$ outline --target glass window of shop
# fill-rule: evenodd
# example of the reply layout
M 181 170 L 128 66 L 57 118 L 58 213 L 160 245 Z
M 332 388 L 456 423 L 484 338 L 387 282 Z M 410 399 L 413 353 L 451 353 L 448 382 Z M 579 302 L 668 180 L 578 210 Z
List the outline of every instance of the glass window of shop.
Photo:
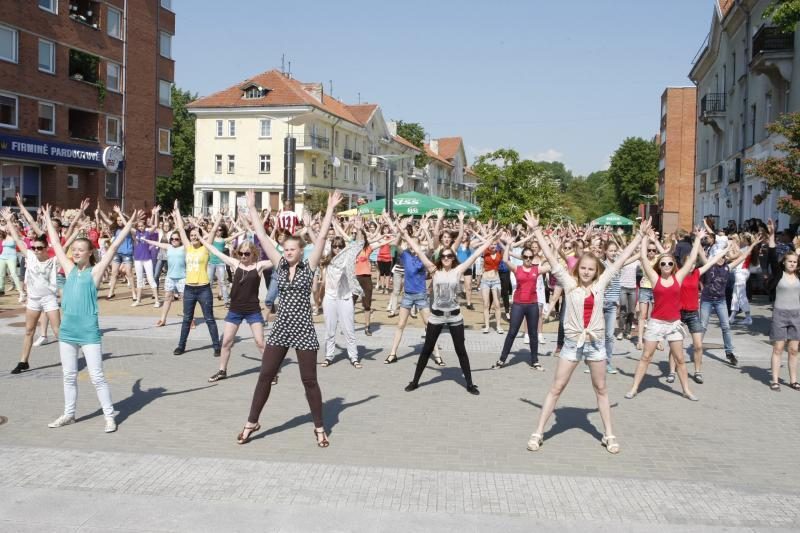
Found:
M 2 206 L 12 206 L 16 205 L 16 194 L 19 193 L 26 207 L 38 207 L 40 204 L 40 169 L 38 166 L 22 165 L 9 162 L 0 162 L 0 181 L 2 200 Z

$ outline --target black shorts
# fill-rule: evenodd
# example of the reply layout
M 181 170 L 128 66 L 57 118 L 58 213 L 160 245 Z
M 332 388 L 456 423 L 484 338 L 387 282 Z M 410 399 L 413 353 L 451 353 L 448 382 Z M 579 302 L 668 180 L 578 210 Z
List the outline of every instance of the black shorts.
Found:
M 384 261 L 378 261 L 379 276 L 391 276 L 392 274 L 391 269 L 392 271 L 392 262 L 390 261 L 382 262 Z

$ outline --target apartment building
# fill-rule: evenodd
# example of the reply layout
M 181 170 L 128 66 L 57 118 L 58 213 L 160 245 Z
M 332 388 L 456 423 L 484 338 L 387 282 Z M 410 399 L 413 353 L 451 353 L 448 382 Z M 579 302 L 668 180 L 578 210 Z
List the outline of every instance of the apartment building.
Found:
M 745 159 L 759 159 L 778 154 L 774 146 L 782 140 L 766 131 L 766 126 L 781 114 L 800 110 L 800 93 L 793 87 L 800 87 L 800 71 L 797 67 L 796 33 L 782 33 L 761 16 L 770 0 L 716 0 L 709 35 L 694 61 L 689 77 L 697 85 L 698 110 L 695 184 L 696 188 L 695 219 L 711 214 L 723 227 L 730 219 L 739 223 L 750 218 L 778 218 L 779 227 L 787 227 L 790 218 L 777 212 L 777 202 L 780 192 L 774 191 L 757 206 L 753 200 L 764 190 L 764 179 L 746 174 L 744 163 Z
M 387 168 L 392 168 L 395 188 L 399 177 L 413 174 L 413 158 L 420 150 L 396 135 L 385 121 L 379 106 L 372 104 L 348 105 L 326 94 L 321 83 L 304 83 L 278 70 L 271 70 L 193 102 L 187 107 L 196 117 L 195 211 L 202 213 L 235 206 L 247 189 L 255 189 L 258 207 L 277 209 L 284 199 L 284 143 L 291 138 L 295 144 L 295 208 L 300 210 L 306 198 L 316 190 L 339 189 L 345 195 L 348 207 L 355 206 L 359 198 L 374 200 L 385 196 Z
M 661 233 L 671 233 L 679 229 L 691 231 L 694 226 L 695 177 L 696 115 L 696 87 L 673 87 L 665 89 L 661 97 L 661 117 L 658 141 L 660 147 L 658 193 L 658 208 Z
M 104 209 L 119 203 L 125 208 L 153 206 L 157 176 L 172 175 L 171 134 L 172 123 L 171 94 L 174 70 L 171 49 L 176 20 L 169 0 L 14 0 L 0 2 L 0 175 L 3 205 L 12 205 L 18 192 L 29 209 L 45 203 L 76 207 L 81 199 L 89 196 Z

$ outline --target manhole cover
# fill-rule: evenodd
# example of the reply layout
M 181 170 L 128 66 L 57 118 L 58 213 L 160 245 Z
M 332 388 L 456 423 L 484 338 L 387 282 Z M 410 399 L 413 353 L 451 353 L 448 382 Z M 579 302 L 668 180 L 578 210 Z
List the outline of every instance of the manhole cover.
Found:
M 3 416 L 0 416 L 0 425 L 1 425 L 5 424 L 8 420 L 7 417 Z

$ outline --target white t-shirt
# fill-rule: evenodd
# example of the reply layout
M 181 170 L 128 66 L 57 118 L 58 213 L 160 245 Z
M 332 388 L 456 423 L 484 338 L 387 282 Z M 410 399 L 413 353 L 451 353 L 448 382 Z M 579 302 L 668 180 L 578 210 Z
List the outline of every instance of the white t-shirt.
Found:
M 38 298 L 46 296 L 55 296 L 57 293 L 57 284 L 56 279 L 58 267 L 57 259 L 54 257 L 50 258 L 43 262 L 40 262 L 33 251 L 27 249 L 26 256 L 26 267 L 25 282 L 27 286 L 29 297 Z

